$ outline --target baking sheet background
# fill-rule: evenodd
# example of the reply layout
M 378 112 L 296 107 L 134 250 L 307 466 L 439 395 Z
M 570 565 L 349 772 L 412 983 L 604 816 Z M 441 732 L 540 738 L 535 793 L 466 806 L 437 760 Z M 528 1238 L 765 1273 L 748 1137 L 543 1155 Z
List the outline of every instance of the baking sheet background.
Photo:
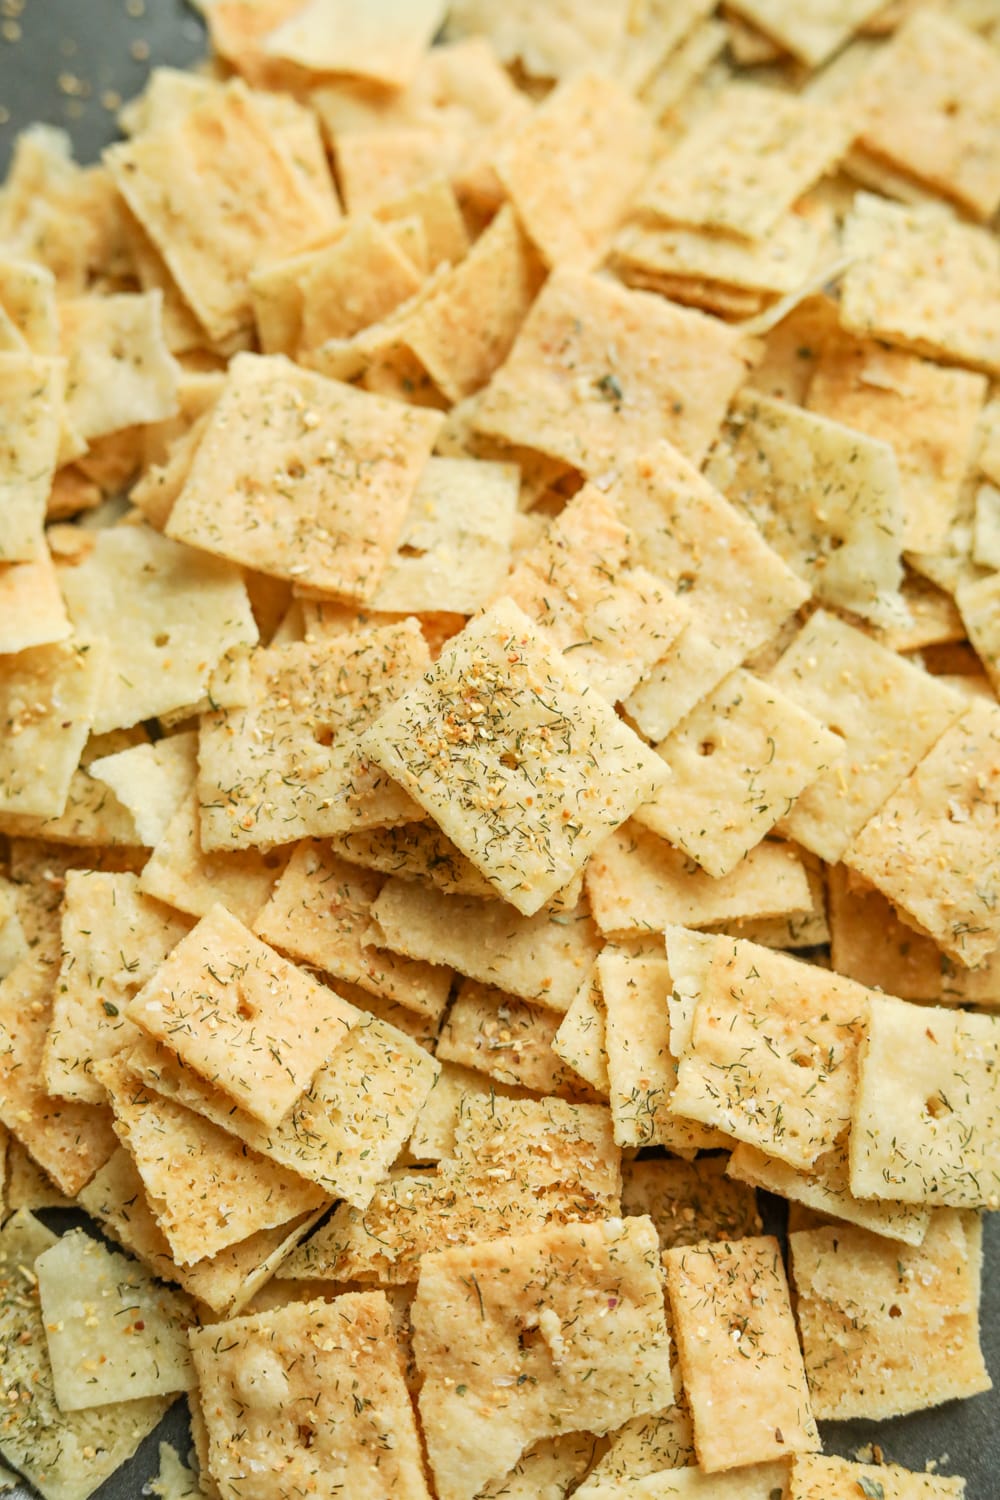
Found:
M 190 66 L 205 50 L 204 28 L 196 13 L 179 0 L 145 0 L 143 14 L 139 0 L 24 0 L 17 40 L 7 40 L 0 17 L 0 143 L 0 172 L 5 171 L 17 131 L 38 120 L 68 129 L 79 161 L 95 160 L 103 146 L 117 137 L 114 115 L 102 102 L 102 95 L 114 90 L 124 101 L 140 91 L 151 65 Z M 887 1422 L 821 1423 L 825 1450 L 851 1457 L 863 1444 L 878 1443 L 887 1459 L 920 1471 L 932 1460 L 942 1473 L 962 1473 L 968 1479 L 967 1500 L 1000 1500 L 1000 1389 L 986 1395 Z M 97 1500 L 140 1500 L 144 1484 L 156 1475 L 158 1442 L 167 1439 L 186 1457 L 189 1445 L 185 1403 L 179 1401 L 131 1462 L 96 1492 Z M 1000 1384 L 1000 1215 L 986 1215 L 982 1316 L 983 1344 L 991 1375 Z M 53 1212 L 40 1215 L 54 1229 L 63 1231 L 76 1216 Z M 27 1490 L 14 1490 L 11 1500 L 30 1500 Z M 87 97 L 76 91 L 80 82 L 90 87 Z

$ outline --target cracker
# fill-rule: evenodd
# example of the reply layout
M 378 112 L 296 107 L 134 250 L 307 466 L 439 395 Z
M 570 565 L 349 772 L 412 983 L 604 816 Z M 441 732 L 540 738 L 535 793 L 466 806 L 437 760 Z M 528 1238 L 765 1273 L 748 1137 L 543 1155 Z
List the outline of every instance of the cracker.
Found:
M 820 351 L 809 387 L 807 405 L 811 410 L 892 445 L 899 469 L 903 508 L 903 545 L 907 550 L 934 551 L 943 545 L 958 504 L 959 490 L 970 460 L 977 421 L 986 392 L 984 377 L 968 371 L 946 369 L 916 356 L 869 341 L 852 340 L 842 336 Z
M 410 82 L 445 15 L 443 0 L 375 0 L 362 11 L 347 0 L 311 0 L 268 35 L 264 47 L 265 55 L 293 63 L 310 72 L 351 74 L 398 87 Z
M 677 638 L 689 616 L 683 600 L 675 597 L 668 584 L 646 569 L 628 567 L 629 533 L 618 516 L 613 499 L 588 483 L 552 522 L 542 541 L 522 555 L 507 584 L 508 596 L 554 639 L 565 653 L 572 653 L 573 664 L 610 703 L 625 699 Z
M 979 1280 L 976 1244 L 982 1228 L 955 1210 L 942 1210 L 933 1216 L 921 1246 L 902 1245 L 858 1228 L 839 1226 L 796 1232 L 790 1236 L 792 1273 L 797 1291 L 797 1315 L 814 1411 L 822 1418 L 888 1418 L 987 1390 L 992 1386 L 979 1345 Z
M 14 1390 L 20 1398 L 9 1407 L 0 1441 L 0 1450 L 48 1500 L 85 1500 L 103 1481 L 131 1458 L 143 1439 L 152 1431 L 171 1403 L 166 1397 L 148 1397 L 90 1411 L 63 1413 L 58 1406 L 45 1343 L 45 1330 L 32 1267 L 34 1260 L 58 1241 L 32 1214 L 21 1210 L 0 1230 L 0 1364 L 5 1390 Z
M 796 1334 L 779 1244 L 774 1238 L 761 1236 L 669 1250 L 663 1256 L 686 1396 L 690 1404 L 699 1463 L 708 1473 L 781 1458 L 798 1451 L 816 1451 L 820 1446 Z
M 52 1016 L 51 990 L 55 976 L 51 966 L 34 956 L 22 960 L 0 984 L 0 1119 L 66 1195 L 73 1197 L 112 1154 L 114 1140 L 108 1110 L 90 1104 L 57 1100 L 46 1093 L 39 1078 L 47 1030 Z
M 536 1500 L 537 1496 L 575 1493 L 572 1487 L 586 1474 L 593 1455 L 594 1442 L 589 1434 L 568 1434 L 563 1437 L 541 1441 L 528 1448 L 507 1475 L 487 1485 L 480 1495 L 486 1500 Z
M 24 353 L 0 353 L 0 431 L 4 435 L 0 460 L 0 562 L 33 561 L 44 547 L 43 529 L 46 507 L 58 461 L 63 414 L 64 364 L 60 361 Z
M 630 452 L 642 451 L 665 436 L 695 463 L 700 462 L 718 430 L 730 398 L 744 377 L 750 349 L 740 332 L 706 316 L 586 273 L 559 269 L 551 275 L 524 322 L 510 355 L 483 393 L 477 412 L 475 426 L 487 435 L 541 451 L 595 477 L 615 469 Z
M 794 1457 L 789 1482 L 788 1500 L 852 1500 L 869 1490 L 876 1495 L 881 1491 L 882 1500 L 964 1500 L 965 1480 L 925 1473 L 913 1473 L 895 1465 L 866 1465 L 835 1457 L 811 1455 Z
M 195 1384 L 186 1334 L 193 1312 L 185 1296 L 157 1285 L 143 1268 L 76 1229 L 64 1235 L 34 1261 L 56 1398 L 62 1412 L 183 1391 Z
M 302 840 L 253 925 L 260 936 L 300 962 L 314 965 L 333 976 L 437 1021 L 446 1008 L 452 976 L 448 966 L 418 961 L 372 946 L 368 936 L 372 918 L 372 908 L 384 883 L 383 877 L 348 863 L 315 841 Z
M 54 987 L 51 1020 L 42 1058 L 42 1080 L 50 1094 L 100 1105 L 107 1096 L 92 1072 L 95 1061 L 131 1046 L 139 1034 L 125 1009 L 189 929 L 190 922 L 140 893 L 136 874 L 71 870 L 67 872 L 62 917 L 62 962 Z
M 280 356 L 239 355 L 230 366 L 226 386 L 214 410 L 167 525 L 171 536 L 244 564 L 361 601 L 371 599 L 400 530 L 419 475 L 441 423 L 441 416 L 363 393 L 294 366 Z
M 564 81 L 502 145 L 496 160 L 496 170 L 521 221 L 547 265 L 588 269 L 600 260 L 646 170 L 652 144 L 652 132 L 647 114 L 621 84 L 597 72 L 584 72 Z
M 189 1265 L 239 1242 L 258 1230 L 273 1228 L 326 1203 L 321 1189 L 252 1151 L 227 1132 L 179 1104 L 144 1089 L 121 1056 L 99 1063 L 97 1074 L 107 1090 L 115 1117 L 115 1129 L 134 1159 L 155 1216 L 179 1265 Z
M 193 790 L 180 802 L 151 856 L 142 868 L 140 884 L 144 893 L 196 917 L 203 917 L 217 901 L 247 926 L 251 925 L 268 898 L 287 861 L 287 853 L 280 850 L 266 852 L 254 849 L 219 852 L 203 851 L 201 847 L 197 796 Z
M 716 879 L 728 875 L 790 809 L 801 792 L 840 755 L 840 741 L 789 697 L 740 668 L 728 677 L 656 749 L 672 772 L 669 783 L 637 811 L 635 820 L 667 838 Z
M 380 321 L 419 289 L 422 278 L 411 259 L 398 247 L 392 235 L 371 218 L 358 217 L 347 220 L 343 230 L 329 247 L 299 257 L 300 269 L 295 279 L 301 303 L 299 354 L 317 348 L 330 338 L 350 338 L 368 325 Z M 294 347 L 282 351 L 294 355 Z
M 24 1208 L 34 1211 L 44 1208 L 71 1208 L 74 1201 L 59 1190 L 52 1179 L 36 1163 L 16 1138 L 10 1138 L 7 1156 L 8 1178 L 6 1186 L 6 1211 Z
M 0 875 L 0 979 L 5 978 L 21 959 L 27 957 L 29 951 L 19 910 L 19 888 Z
M 976 699 L 946 732 L 857 836 L 844 857 L 853 869 L 884 893 L 902 913 L 930 935 L 956 962 L 972 967 L 992 953 L 1000 941 L 996 883 L 1000 875 L 997 810 L 989 795 L 1000 774 L 1000 713 L 995 704 Z
M 673 112 L 709 71 L 727 46 L 729 31 L 724 22 L 709 18 L 694 26 L 689 34 L 658 69 L 642 92 L 642 97 L 653 118 L 661 122 L 670 120 Z
M 861 1198 L 890 1198 L 909 1203 L 988 1209 L 1000 1202 L 1000 1160 L 996 1124 L 1000 1098 L 997 1068 L 1000 1022 L 994 1017 L 911 1004 L 889 996 L 872 996 L 867 1037 L 861 1053 L 857 1096 L 854 1105 L 850 1147 L 852 1193 Z
M 677 1060 L 672 1048 L 667 998 L 670 992 L 670 971 L 665 958 L 637 957 L 606 950 L 598 957 L 597 966 L 606 1013 L 605 1034 L 610 1103 L 617 1145 L 627 1149 L 659 1145 L 681 1153 L 724 1143 L 713 1133 L 674 1116 L 671 1099 L 677 1080 Z
M 365 752 L 408 790 L 505 899 L 530 916 L 578 871 L 603 834 L 621 823 L 661 782 L 651 753 L 510 600 L 501 600 L 452 640 L 423 680 L 386 711 L 361 742 Z M 592 784 L 591 767 L 601 765 L 600 788 Z
M 957 363 L 995 375 L 1000 374 L 1000 250 L 989 232 L 959 222 L 942 207 L 905 207 L 865 193 L 858 193 L 844 229 L 844 254 L 850 261 L 841 285 L 841 323 L 854 336 L 878 338 L 921 354 Z
M 363 1211 L 407 1139 L 437 1074 L 437 1065 L 428 1053 L 407 1035 L 369 1013 L 359 1012 L 354 1025 L 341 1043 L 316 1070 L 308 1087 L 276 1127 L 265 1126 L 183 1065 L 169 1049 L 144 1039 L 130 1054 L 127 1066 L 161 1096 L 200 1118 L 214 1134 L 217 1126 L 286 1175 L 314 1183 L 331 1198 L 343 1198 Z
M 202 1500 L 203 1492 L 200 1487 L 198 1474 L 184 1464 L 170 1443 L 161 1442 L 158 1449 L 159 1469 L 157 1476 L 151 1483 L 150 1492 L 160 1500 Z
M 976 489 L 973 553 L 973 560 L 981 566 L 995 569 L 1000 566 L 1000 490 L 993 483 L 984 483 Z
M 72 633 L 59 587 L 57 576 L 48 547 L 44 547 L 33 561 L 0 563 L 0 656 L 16 653 L 31 647 L 47 645 L 64 639 Z
M 412 1312 L 415 1357 L 424 1380 L 418 1401 L 432 1469 L 441 1500 L 470 1500 L 484 1484 L 507 1473 L 525 1449 L 540 1437 L 578 1430 L 605 1431 L 638 1414 L 668 1405 L 673 1393 L 656 1234 L 648 1219 L 612 1220 L 601 1223 L 553 1228 L 485 1245 L 464 1247 L 425 1256 Z M 512 1384 L 497 1391 L 492 1379 L 497 1368 L 511 1375 Z
M 835 112 L 792 95 L 745 82 L 732 82 L 717 94 L 713 107 L 654 168 L 638 197 L 638 206 L 670 222 L 713 228 L 752 239 L 764 237 L 798 197 L 835 165 L 849 143 L 849 127 Z
M 529 0 L 454 0 L 449 9 L 448 36 L 460 36 L 479 33 L 488 36 L 500 60 L 507 64 L 518 61 L 530 77 L 559 80 L 585 67 L 606 64 L 626 35 L 629 7 L 621 0 L 599 0 L 582 11 L 570 0 L 556 0 L 541 10 Z
M 835 54 L 861 26 L 883 8 L 884 0 L 837 0 L 831 5 L 828 0 L 807 0 L 790 9 L 778 0 L 732 0 L 729 8 L 748 20 L 782 48 L 810 67 L 817 68 Z
M 771 1500 L 782 1493 L 782 1483 L 787 1475 L 787 1461 L 749 1465 L 723 1474 L 707 1474 L 697 1467 L 689 1466 L 654 1472 L 629 1483 L 627 1493 L 637 1500 Z M 618 1480 L 598 1481 L 592 1485 L 588 1483 L 579 1492 L 582 1500 L 613 1500 L 623 1492 Z
M 587 866 L 585 885 L 597 925 L 605 935 L 661 931 L 670 923 L 699 927 L 740 918 L 775 916 L 812 910 L 812 899 L 805 870 L 794 850 L 788 845 L 766 842 L 755 847 L 728 875 L 716 880 L 697 868 L 691 860 L 651 831 L 632 820 L 602 844 Z
M 37 356 L 54 357 L 59 354 L 59 327 L 55 291 L 55 278 L 47 268 L 30 260 L 1 257 L 0 262 L 0 310 L 3 316 L 4 337 L 3 352 L 22 352 L 26 349 Z
M 622 1208 L 627 1215 L 648 1215 L 657 1227 L 661 1248 L 665 1250 L 709 1240 L 734 1240 L 760 1234 L 762 1226 L 754 1190 L 726 1176 L 727 1159 L 723 1156 L 701 1156 L 696 1161 L 641 1159 L 623 1163 Z
M 504 902 L 446 896 L 410 882 L 389 879 L 372 907 L 378 946 L 432 963 L 449 965 L 464 975 L 560 1013 L 565 1011 L 596 956 L 601 944 L 586 908 L 554 912 L 544 909 L 527 918 Z
M 351 214 L 373 213 L 435 177 L 453 178 L 465 151 L 465 139 L 455 126 L 403 125 L 354 129 L 334 135 L 338 182 L 345 204 Z
M 408 1157 L 417 1163 L 438 1162 L 454 1154 L 457 1129 L 468 1102 L 481 1098 L 516 1097 L 516 1091 L 510 1091 L 490 1080 L 482 1073 L 442 1060 L 440 1071 L 431 1090 L 420 1109 L 414 1129 L 407 1146 Z
M 78 637 L 85 642 L 106 641 L 107 677 L 95 717 L 96 732 L 131 726 L 143 719 L 198 703 L 204 694 L 213 668 L 233 646 L 253 643 L 258 637 L 242 577 L 236 567 L 164 537 L 150 527 L 141 525 L 102 530 L 84 561 L 60 570 L 60 581 Z
M 964 583 L 956 590 L 955 599 L 961 614 L 969 642 L 978 656 L 995 692 L 1000 681 L 1000 631 L 997 624 L 997 604 L 1000 575 L 991 573 L 984 578 Z
M 212 95 L 173 123 L 109 149 L 105 158 L 118 189 L 162 256 L 185 301 L 214 342 L 240 336 L 253 323 L 248 276 L 257 263 L 289 254 L 330 230 L 340 217 L 331 181 L 318 188 L 304 178 L 258 103 L 238 81 Z
M 989 221 L 1000 206 L 1000 165 L 985 145 L 996 128 L 1000 98 L 1000 77 L 994 48 L 948 15 L 917 12 L 901 27 L 867 73 L 853 105 L 860 146 L 958 205 L 983 222 Z
M 162 739 L 153 744 L 136 746 L 92 760 L 88 769 L 92 777 L 110 787 L 117 799 L 131 813 L 141 844 L 151 848 L 159 844 L 164 837 L 174 814 L 192 787 L 197 771 L 197 734 L 190 731 Z
M 93 849 L 121 846 L 137 849 L 141 842 L 132 816 L 107 787 L 91 776 L 90 767 L 95 760 L 146 739 L 145 729 L 138 727 L 89 736 L 81 753 L 79 764 L 71 776 L 63 810 L 57 817 L 45 818 L 21 814 L 0 814 L 0 830 L 12 836 L 44 839 L 53 843 L 69 843 Z
M 905 1000 L 942 1000 L 942 953 L 932 939 L 900 921 L 887 899 L 841 864 L 830 868 L 828 880 L 832 968 L 871 988 L 879 988 Z
M 202 717 L 199 746 L 200 840 L 205 851 L 279 845 L 304 836 L 412 821 L 417 812 L 413 801 L 373 763 L 359 736 L 394 700 L 402 696 L 427 665 L 428 652 L 415 620 L 311 643 L 298 643 L 256 652 L 249 662 L 249 693 L 246 707 L 223 708 Z
M 332 836 L 327 842 L 332 853 L 353 864 L 406 880 L 429 884 L 449 895 L 466 895 L 489 898 L 493 896 L 493 887 L 431 821 Z
M 153 292 L 73 299 L 60 304 L 61 343 L 66 354 L 65 417 L 76 434 L 86 442 L 137 424 L 160 421 L 176 414 L 178 369 L 164 342 L 162 322 L 162 293 Z
M 388 1301 L 382 1293 L 370 1292 L 290 1306 L 193 1332 L 191 1343 L 208 1430 L 210 1470 L 226 1494 L 261 1492 L 279 1476 L 280 1485 L 312 1490 L 317 1497 L 332 1497 L 349 1485 L 351 1494 L 367 1500 L 390 1493 L 402 1500 L 429 1500 L 416 1425 Z
M 126 1016 L 153 1038 L 173 1048 L 181 1060 L 264 1125 L 277 1126 L 308 1086 L 320 1059 L 337 1048 L 355 1020 L 354 1009 L 263 943 L 218 904 L 181 940 L 127 1006 Z
M 555 1053 L 553 1045 L 560 1018 L 556 1011 L 515 998 L 499 989 L 467 979 L 461 986 L 442 1026 L 434 1054 L 442 1060 L 477 1070 L 504 1085 L 529 1089 L 541 1094 L 589 1098 L 589 1091 Z
M 395 553 L 391 555 L 372 603 L 373 609 L 406 613 L 444 610 L 469 615 L 485 605 L 502 587 L 510 560 L 510 545 L 519 487 L 518 470 L 512 465 L 446 457 L 431 457 L 422 473 L 405 519 Z
M 756 523 L 765 537 L 819 599 L 880 623 L 892 623 L 906 613 L 900 597 L 903 512 L 898 466 L 889 444 L 754 392 L 737 396 L 707 470 L 708 478 Z
M 678 1404 L 661 1411 L 632 1419 L 609 1436 L 610 1446 L 590 1471 L 586 1485 L 582 1487 L 584 1496 L 597 1485 L 609 1482 L 634 1484 L 647 1475 L 658 1475 L 665 1480 L 677 1478 L 675 1473 L 663 1474 L 664 1470 L 675 1471 L 697 1465 L 691 1420 L 686 1405 Z
M 745 940 L 722 940 L 707 970 L 693 1014 L 690 1044 L 680 1059 L 673 1110 L 761 1148 L 796 1167 L 807 1170 L 823 1152 L 830 1149 L 849 1124 L 857 1077 L 858 1055 L 872 993 L 856 983 Z
M 803 792 L 783 825 L 792 837 L 833 864 L 868 821 L 962 711 L 962 701 L 951 689 L 832 615 L 817 610 L 769 675 L 769 679 L 844 741 L 844 752 L 840 761 Z
M 552 1051 L 561 1059 L 600 1096 L 608 1097 L 609 1085 L 606 1046 L 606 1010 L 598 972 L 596 966 L 589 977 L 584 978 L 552 1038 Z

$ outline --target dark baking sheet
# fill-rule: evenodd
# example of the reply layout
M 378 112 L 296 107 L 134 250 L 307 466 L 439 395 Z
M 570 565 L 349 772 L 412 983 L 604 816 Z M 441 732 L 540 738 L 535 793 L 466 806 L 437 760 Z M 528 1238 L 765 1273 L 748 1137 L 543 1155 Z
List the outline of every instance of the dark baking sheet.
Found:
M 37 120 L 64 127 L 71 134 L 78 160 L 92 162 L 115 136 L 114 95 L 125 101 L 141 90 L 151 65 L 188 67 L 205 53 L 205 32 L 198 15 L 180 0 L 24 0 L 17 17 L 18 0 L 0 0 L 0 171 L 5 171 L 17 132 Z M 919 1471 L 932 1462 L 941 1472 L 966 1475 L 968 1500 L 1000 1500 L 1000 1391 L 889 1422 L 822 1423 L 825 1450 L 853 1457 L 864 1444 L 879 1444 L 886 1458 Z M 144 1484 L 157 1473 L 157 1442 L 168 1439 L 185 1456 L 189 1447 L 185 1404 L 179 1401 L 131 1462 L 96 1492 L 100 1500 L 140 1500 Z M 1000 1383 L 1000 1215 L 986 1215 L 982 1313 L 983 1343 L 992 1377 Z M 66 1213 L 42 1214 L 57 1231 L 68 1226 Z M 15 1490 L 12 1500 L 30 1500 L 27 1490 Z

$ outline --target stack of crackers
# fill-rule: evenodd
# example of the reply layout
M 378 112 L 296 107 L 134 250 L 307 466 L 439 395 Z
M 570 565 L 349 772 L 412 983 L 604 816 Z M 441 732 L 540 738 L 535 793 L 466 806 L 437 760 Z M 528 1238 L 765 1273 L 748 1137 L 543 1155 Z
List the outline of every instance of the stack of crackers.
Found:
M 48 1500 L 85 1500 L 187 1393 L 196 1470 L 165 1446 L 155 1491 L 166 1500 L 431 1499 L 941 1500 L 965 1494 L 963 1479 L 821 1454 L 823 1419 L 895 1417 L 990 1389 L 978 1335 L 983 1212 L 1000 1208 L 1000 403 L 1000 14 L 994 4 L 836 0 L 364 0 L 201 0 L 216 54 L 197 74 L 155 70 L 99 166 L 77 166 L 60 132 L 40 126 L 20 137 L 0 206 L 0 986 L 0 1455 Z M 756 1190 L 788 1200 L 788 1244 L 762 1232 Z

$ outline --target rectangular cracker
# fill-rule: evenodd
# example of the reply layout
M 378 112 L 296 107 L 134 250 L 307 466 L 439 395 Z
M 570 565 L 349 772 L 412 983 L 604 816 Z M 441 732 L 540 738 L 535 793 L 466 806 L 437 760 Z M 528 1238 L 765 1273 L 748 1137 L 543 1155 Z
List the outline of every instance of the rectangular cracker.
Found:
M 978 1244 L 982 1229 L 975 1216 L 944 1209 L 933 1215 L 921 1246 L 902 1245 L 859 1228 L 832 1225 L 790 1235 L 792 1273 L 797 1291 L 797 1315 L 814 1410 L 820 1418 L 885 1418 L 931 1407 L 951 1399 L 974 1395 L 992 1387 L 979 1345 L 979 1297 Z
M 66 356 L 65 419 L 76 435 L 86 443 L 131 426 L 165 420 L 178 412 L 177 388 L 179 369 L 164 341 L 161 291 L 129 293 L 68 299 L 60 304 L 59 315 L 62 348 Z
M 317 641 L 296 643 L 257 651 L 249 660 L 249 689 L 244 706 L 223 707 L 201 718 L 199 746 L 200 843 L 206 851 L 280 845 L 305 836 L 411 821 L 417 813 L 412 799 L 368 758 L 359 735 L 414 683 L 429 662 L 428 651 L 415 619 L 403 623 Z
M 199 807 L 194 787 L 177 807 L 140 875 L 140 887 L 144 893 L 193 916 L 202 918 L 218 901 L 247 926 L 252 924 L 287 862 L 287 851 L 247 849 L 220 851 L 203 851 L 200 840 Z
M 853 1500 L 867 1489 L 875 1493 L 881 1490 L 883 1500 L 964 1500 L 966 1480 L 925 1473 L 913 1473 L 894 1464 L 867 1465 L 836 1457 L 815 1455 L 797 1456 L 792 1463 L 787 1500 Z
M 64 407 L 63 398 L 65 370 L 63 362 L 26 353 L 0 353 L 0 430 L 3 434 L 3 447 L 0 462 L 0 562 L 33 561 L 43 551 L 46 507 L 59 456 Z
M 392 234 L 371 217 L 351 216 L 328 245 L 266 269 L 255 285 L 258 323 L 261 323 L 263 280 L 269 281 L 268 292 L 273 296 L 275 279 L 285 267 L 294 279 L 292 296 L 300 305 L 298 341 L 277 340 L 272 332 L 266 344 L 267 352 L 281 352 L 300 358 L 329 339 L 348 338 L 387 316 L 419 289 L 422 278 L 417 267 L 398 245 Z
M 606 1046 L 606 1011 L 598 972 L 595 966 L 589 976 L 583 979 L 552 1039 L 552 1050 L 580 1078 L 604 1098 L 608 1097 L 609 1085 Z
M 870 1021 L 861 1054 L 850 1141 L 851 1191 L 860 1198 L 890 1198 L 910 1203 L 990 1209 L 1000 1203 L 1000 1151 L 995 1124 L 1000 1106 L 997 1066 L 1000 1018 L 912 1004 L 892 997 L 875 995 L 870 1001 Z
M 0 812 L 57 819 L 65 809 L 71 783 L 99 705 L 106 660 L 103 646 L 88 645 L 75 638 L 27 650 L 0 659 L 0 724 L 4 732 L 0 753 Z
M 424 1379 L 418 1402 L 432 1470 L 441 1500 L 472 1500 L 485 1483 L 504 1476 L 536 1438 L 579 1430 L 606 1431 L 631 1417 L 670 1404 L 673 1392 L 656 1233 L 648 1219 L 610 1220 L 602 1223 L 557 1227 L 480 1246 L 463 1247 L 425 1256 L 412 1312 L 416 1363 Z M 497 1392 L 492 1377 L 497 1367 L 511 1372 L 515 1382 Z
M 625 1215 L 648 1215 L 656 1225 L 662 1250 L 693 1245 L 703 1241 L 732 1241 L 762 1233 L 755 1192 L 741 1182 L 726 1177 L 727 1157 L 715 1154 L 690 1161 L 672 1159 L 637 1159 L 623 1164 L 622 1207 Z
M 384 712 L 360 742 L 364 752 L 404 787 L 491 882 L 497 892 L 528 917 L 576 874 L 604 833 L 622 823 L 666 776 L 659 761 L 512 601 L 503 598 L 450 641 L 424 679 Z M 592 767 L 601 766 L 599 786 L 593 783 Z
M 586 909 L 553 912 L 545 909 L 528 918 L 502 902 L 447 896 L 407 881 L 389 880 L 372 906 L 372 921 L 377 924 L 377 946 L 431 963 L 446 964 L 469 977 L 560 1013 L 565 1011 L 600 949 L 599 937 Z
M 308 72 L 344 74 L 399 88 L 411 81 L 445 15 L 443 0 L 374 0 L 361 11 L 348 0 L 311 0 L 268 34 L 264 44 L 264 56 L 294 63 Z
M 817 610 L 769 674 L 769 679 L 845 741 L 843 758 L 801 795 L 784 824 L 790 836 L 832 864 L 840 859 L 853 838 L 963 710 L 962 700 L 947 686 L 829 613 Z
M 500 989 L 467 979 L 460 987 L 442 1027 L 434 1053 L 439 1059 L 474 1069 L 509 1087 L 529 1089 L 540 1094 L 587 1099 L 592 1096 L 584 1083 L 555 1053 L 553 1044 L 560 1020 L 558 1013 L 549 1008 L 519 1000 Z
M 764 1236 L 666 1250 L 664 1262 L 685 1391 L 693 1419 L 695 1445 L 700 1466 L 709 1473 L 785 1457 L 794 1452 L 819 1450 L 820 1445 L 795 1328 L 780 1247 L 775 1238 Z
M 125 1014 L 138 1028 L 176 1052 L 183 1062 L 264 1125 L 277 1126 L 307 1088 L 320 1062 L 339 1046 L 356 1019 L 355 1009 L 258 939 L 221 905 L 216 906 L 179 942 L 129 1003 Z

